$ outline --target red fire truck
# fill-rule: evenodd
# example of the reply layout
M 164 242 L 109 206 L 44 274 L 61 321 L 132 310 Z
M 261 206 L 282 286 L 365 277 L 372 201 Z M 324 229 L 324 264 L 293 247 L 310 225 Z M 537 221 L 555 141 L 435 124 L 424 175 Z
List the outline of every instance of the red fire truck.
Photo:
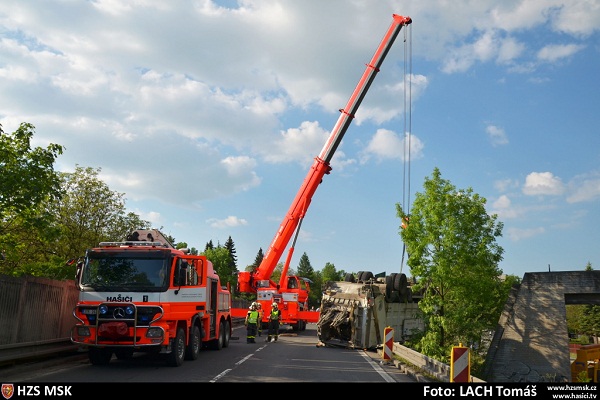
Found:
M 167 364 L 180 367 L 184 360 L 196 360 L 202 347 L 219 350 L 229 345 L 232 330 L 230 289 L 222 286 L 211 262 L 205 257 L 189 255 L 187 249 L 175 249 L 158 230 L 137 230 L 125 240 L 120 242 L 101 242 L 98 247 L 88 250 L 77 266 L 76 281 L 80 291 L 79 300 L 73 312 L 78 322 L 72 329 L 71 341 L 88 350 L 90 362 L 95 365 L 108 364 L 114 354 L 119 359 L 131 358 L 135 352 L 165 353 Z

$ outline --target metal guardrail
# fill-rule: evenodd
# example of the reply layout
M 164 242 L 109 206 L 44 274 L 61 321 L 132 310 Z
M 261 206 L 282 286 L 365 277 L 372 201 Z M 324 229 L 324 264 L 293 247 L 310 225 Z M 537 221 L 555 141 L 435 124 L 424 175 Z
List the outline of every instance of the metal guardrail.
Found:
M 393 354 L 400 359 L 406 361 L 410 366 L 425 375 L 430 377 L 434 380 L 442 382 L 450 382 L 450 366 L 441 362 L 426 356 L 398 343 L 394 343 L 392 350 Z M 470 382 L 486 382 L 478 378 L 470 375 Z
M 0 345 L 0 365 L 11 365 L 25 360 L 55 356 L 62 353 L 72 353 L 74 354 L 78 352 L 78 346 L 72 343 L 69 338 L 58 339 L 6 345 Z

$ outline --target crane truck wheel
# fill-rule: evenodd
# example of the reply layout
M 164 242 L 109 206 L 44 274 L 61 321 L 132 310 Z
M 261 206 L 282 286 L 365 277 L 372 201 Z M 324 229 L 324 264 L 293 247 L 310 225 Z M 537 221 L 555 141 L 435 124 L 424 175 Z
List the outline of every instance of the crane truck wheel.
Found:
M 187 360 L 196 360 L 199 356 L 201 348 L 201 344 L 200 331 L 197 325 L 194 325 L 191 330 L 191 333 L 188 345 L 186 349 L 185 358 Z
M 88 356 L 89 360 L 92 365 L 105 365 L 109 363 L 112 357 L 112 351 L 106 348 L 102 348 L 90 347 L 88 350 Z
M 167 354 L 167 365 L 174 367 L 178 367 L 182 365 L 184 361 L 186 349 L 185 338 L 185 332 L 183 328 L 178 328 L 177 331 L 176 336 L 173 340 L 171 347 L 171 352 Z

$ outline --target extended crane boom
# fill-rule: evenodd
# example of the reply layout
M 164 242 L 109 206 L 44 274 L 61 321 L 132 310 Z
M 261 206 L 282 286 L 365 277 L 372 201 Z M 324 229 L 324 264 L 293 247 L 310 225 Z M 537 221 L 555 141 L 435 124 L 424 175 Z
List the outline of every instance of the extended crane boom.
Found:
M 259 266 L 256 270 L 240 272 L 238 276 L 238 290 L 242 292 L 253 293 L 259 289 L 268 286 L 271 290 L 284 291 L 288 289 L 288 281 L 293 278 L 298 284 L 302 283 L 302 278 L 286 276 L 294 249 L 295 239 L 289 250 L 279 284 L 274 283 L 270 278 L 278 263 L 285 249 L 295 232 L 297 236 L 301 222 L 305 215 L 315 192 L 323 177 L 331 171 L 330 162 L 346 131 L 350 125 L 361 103 L 385 58 L 401 29 L 412 22 L 412 18 L 393 14 L 393 20 L 361 78 L 345 107 L 340 110 L 341 114 L 327 141 L 311 167 Z M 301 303 L 306 300 L 309 292 L 299 294 L 298 301 Z M 268 285 L 264 283 L 268 281 Z

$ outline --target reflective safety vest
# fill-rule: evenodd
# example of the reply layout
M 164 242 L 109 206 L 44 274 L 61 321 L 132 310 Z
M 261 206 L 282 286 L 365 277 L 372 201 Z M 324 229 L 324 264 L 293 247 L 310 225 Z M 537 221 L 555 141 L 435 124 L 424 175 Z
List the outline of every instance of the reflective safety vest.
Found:
M 271 310 L 270 320 L 278 320 L 280 316 L 280 310 Z
M 253 311 L 249 311 L 246 318 L 247 323 L 249 323 L 256 324 L 258 319 L 259 314 L 258 311 L 254 310 Z

